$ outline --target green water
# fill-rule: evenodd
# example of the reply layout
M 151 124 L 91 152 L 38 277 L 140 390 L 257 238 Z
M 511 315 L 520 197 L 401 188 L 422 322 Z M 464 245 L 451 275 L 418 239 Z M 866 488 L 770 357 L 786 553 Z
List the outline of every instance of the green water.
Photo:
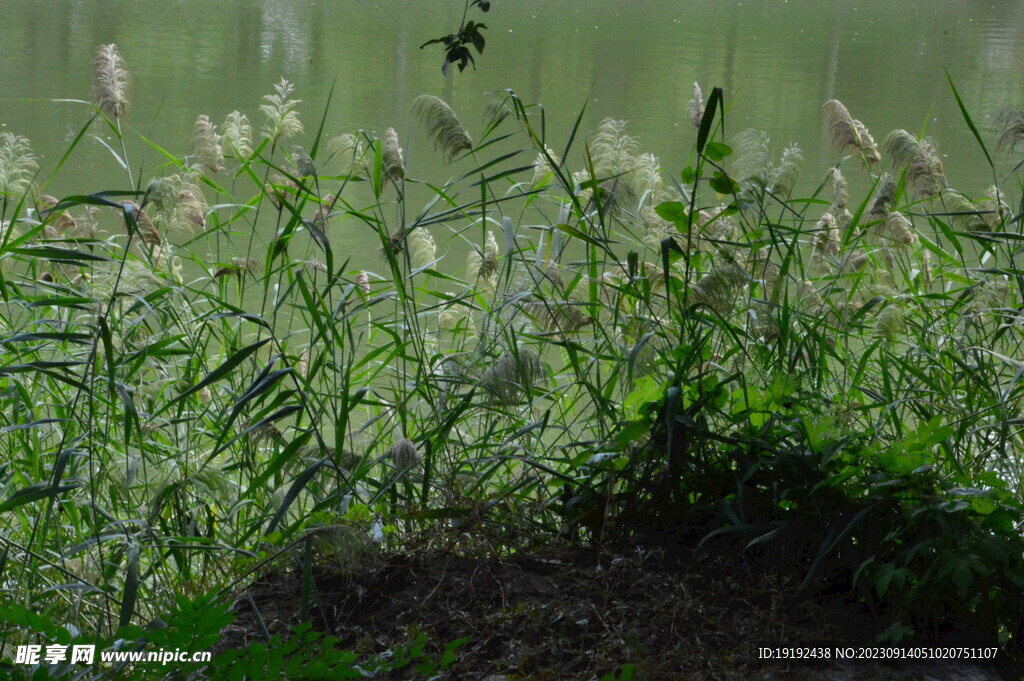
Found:
M 131 168 L 151 172 L 165 160 L 131 133 L 140 133 L 176 154 L 187 154 L 193 121 L 202 112 L 218 122 L 238 108 L 260 126 L 259 100 L 282 75 L 295 83 L 307 134 L 293 143 L 310 145 L 332 86 L 334 93 L 324 130 L 330 136 L 361 129 L 378 133 L 393 125 L 401 136 L 411 176 L 441 181 L 459 171 L 442 167 L 408 110 L 413 97 L 426 92 L 449 99 L 473 134 L 483 129 L 482 110 L 491 92 L 511 87 L 527 102 L 544 103 L 552 146 L 560 151 L 577 112 L 587 103 L 586 130 L 607 116 L 626 119 L 646 150 L 658 155 L 666 172 L 676 173 L 686 164 L 695 136 L 685 113 L 694 80 L 706 90 L 721 84 L 732 103 L 727 122 L 729 135 L 751 126 L 767 130 L 777 148 L 799 141 L 805 156 L 801 187 L 814 187 L 837 156 L 828 143 L 821 114 L 822 102 L 837 97 L 881 139 L 894 127 L 926 132 L 938 140 L 951 186 L 976 195 L 993 182 L 983 155 L 964 124 L 942 70 L 948 68 L 986 140 L 992 141 L 991 115 L 1003 104 L 1024 105 L 1024 3 L 955 0 L 826 2 L 819 0 L 628 2 L 617 0 L 497 0 L 486 17 L 488 45 L 475 70 L 443 77 L 439 49 L 418 49 L 422 42 L 457 28 L 463 7 L 459 0 L 386 2 L 289 0 L 5 1 L 0 37 L 4 55 L 0 78 L 0 125 L 30 138 L 41 160 L 41 177 L 47 177 L 89 114 L 82 104 L 46 101 L 61 98 L 90 99 L 90 62 L 98 44 L 116 42 L 134 76 L 133 107 L 128 118 Z M 59 195 L 126 186 L 125 173 L 99 141 L 87 139 L 46 191 Z M 355 246 L 366 230 L 338 231 Z M 1015 160 L 1002 155 L 996 161 L 1004 173 Z

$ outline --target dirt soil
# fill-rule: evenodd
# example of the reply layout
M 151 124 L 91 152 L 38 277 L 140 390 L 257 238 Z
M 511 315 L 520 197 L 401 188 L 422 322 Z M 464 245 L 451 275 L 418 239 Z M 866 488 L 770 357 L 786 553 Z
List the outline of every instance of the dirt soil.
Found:
M 317 627 L 342 639 L 343 645 L 367 655 L 389 651 L 423 633 L 435 655 L 448 642 L 467 636 L 445 678 L 473 681 L 556 680 L 563 681 L 617 679 L 621 664 L 635 665 L 636 679 L 658 680 L 807 679 L 983 679 L 1000 677 L 981 670 L 927 670 L 922 673 L 860 668 L 843 670 L 803 667 L 756 661 L 755 647 L 797 642 L 844 642 L 842 628 L 856 617 L 848 604 L 801 598 L 795 585 L 721 557 L 692 555 L 686 560 L 668 562 L 655 552 L 616 551 L 568 545 L 499 557 L 475 557 L 441 549 L 419 549 L 383 558 L 361 575 L 328 560 L 313 569 L 315 592 L 310 599 L 310 614 Z M 236 621 L 225 634 L 224 646 L 239 647 L 264 638 L 256 611 L 270 634 L 286 633 L 300 621 L 303 575 L 299 567 L 270 571 L 260 577 L 236 602 Z

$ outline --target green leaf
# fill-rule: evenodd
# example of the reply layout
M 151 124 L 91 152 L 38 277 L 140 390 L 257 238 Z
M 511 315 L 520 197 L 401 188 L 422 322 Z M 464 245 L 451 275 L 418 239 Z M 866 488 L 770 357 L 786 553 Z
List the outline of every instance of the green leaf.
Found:
M 721 87 L 715 87 L 709 97 L 699 126 L 697 144 L 696 150 L 699 155 L 703 153 L 714 122 L 715 115 L 723 100 L 723 91 Z
M 704 152 L 706 157 L 710 160 L 716 162 L 720 162 L 733 153 L 733 149 L 724 143 L 712 141 L 707 144 Z
M 652 376 L 645 376 L 638 380 L 634 390 L 627 395 L 624 401 L 624 406 L 629 413 L 635 413 L 643 404 L 660 402 L 664 395 L 664 390 L 661 384 Z
M 655 208 L 656 213 L 663 219 L 674 223 L 678 225 L 685 224 L 688 219 L 688 214 L 683 203 L 676 201 L 668 201 L 658 204 Z
M 737 182 L 719 171 L 715 171 L 713 178 L 709 181 L 709 185 L 718 193 L 724 195 L 738 193 L 740 188 Z
M 990 166 L 994 168 L 994 163 L 980 134 L 965 106 L 951 77 L 947 69 L 944 68 L 946 76 L 953 93 L 958 106 L 968 126 L 982 150 Z

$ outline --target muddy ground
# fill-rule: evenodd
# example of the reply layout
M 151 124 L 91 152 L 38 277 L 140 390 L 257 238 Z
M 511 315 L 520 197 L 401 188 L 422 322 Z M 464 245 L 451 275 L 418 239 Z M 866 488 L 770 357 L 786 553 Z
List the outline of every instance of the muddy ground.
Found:
M 425 634 L 428 651 L 438 655 L 445 643 L 466 637 L 457 651 L 458 659 L 441 678 L 471 681 L 517 681 L 523 679 L 573 681 L 624 678 L 621 665 L 634 665 L 635 678 L 650 681 L 780 679 L 1018 679 L 1015 671 L 957 666 L 945 668 L 801 666 L 757 661 L 755 647 L 806 642 L 854 643 L 848 637 L 871 627 L 870 613 L 862 612 L 843 595 L 815 594 L 812 599 L 793 582 L 724 556 L 693 554 L 668 560 L 656 551 L 615 550 L 566 544 L 504 555 L 486 555 L 449 548 L 415 548 L 376 560 L 356 571 L 349 562 L 323 560 L 312 568 L 314 590 L 305 596 L 315 626 L 342 639 L 342 645 L 366 655 L 384 653 Z M 235 623 L 225 633 L 224 647 L 240 647 L 271 634 L 287 632 L 300 621 L 305 580 L 300 560 L 292 567 L 284 565 L 263 574 L 238 598 Z M 424 678 L 395 674 L 390 678 Z

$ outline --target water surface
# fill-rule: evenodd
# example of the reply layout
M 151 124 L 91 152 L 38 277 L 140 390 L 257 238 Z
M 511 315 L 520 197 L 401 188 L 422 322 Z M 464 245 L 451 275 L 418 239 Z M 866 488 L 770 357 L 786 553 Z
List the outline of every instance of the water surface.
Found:
M 795 140 L 804 149 L 803 187 L 814 187 L 837 155 L 829 146 L 819 108 L 826 99 L 837 97 L 881 139 L 894 127 L 926 132 L 938 139 L 951 185 L 976 195 L 993 182 L 984 157 L 964 124 L 942 70 L 947 67 L 987 140 L 991 140 L 990 115 L 1008 102 L 1024 107 L 1024 3 L 959 0 L 824 2 L 817 0 L 669 1 L 572 0 L 497 0 L 486 17 L 488 45 L 475 70 L 442 76 L 439 48 L 420 50 L 420 43 L 457 28 L 463 5 L 456 0 L 373 2 L 354 0 L 193 0 L 153 1 L 17 0 L 6 3 L 0 36 L 5 64 L 0 73 L 0 125 L 30 138 L 41 159 L 42 176 L 48 176 L 89 113 L 83 105 L 46 101 L 58 98 L 89 99 L 90 63 L 97 45 L 116 41 L 134 76 L 134 101 L 128 126 L 176 154 L 187 153 L 193 121 L 202 112 L 219 122 L 230 110 L 241 109 L 258 125 L 260 99 L 282 75 L 296 84 L 308 133 L 299 143 L 310 144 L 333 86 L 334 94 L 324 127 L 328 136 L 361 129 L 378 133 L 393 125 L 402 136 L 411 175 L 441 180 L 455 170 L 443 170 L 408 110 L 416 95 L 431 92 L 449 100 L 472 132 L 479 133 L 488 93 L 511 87 L 526 101 L 544 103 L 554 148 L 560 149 L 578 111 L 586 104 L 585 128 L 591 129 L 606 115 L 630 121 L 630 129 L 673 175 L 685 166 L 695 138 L 685 112 L 693 83 L 723 87 L 730 102 L 728 133 L 754 126 L 768 131 L 778 149 Z M 89 139 L 47 190 L 58 195 L 124 186 L 126 177 L 100 143 Z M 165 161 L 157 152 L 129 134 L 132 167 L 151 170 Z M 1012 159 L 998 156 L 1001 171 L 1011 168 Z

